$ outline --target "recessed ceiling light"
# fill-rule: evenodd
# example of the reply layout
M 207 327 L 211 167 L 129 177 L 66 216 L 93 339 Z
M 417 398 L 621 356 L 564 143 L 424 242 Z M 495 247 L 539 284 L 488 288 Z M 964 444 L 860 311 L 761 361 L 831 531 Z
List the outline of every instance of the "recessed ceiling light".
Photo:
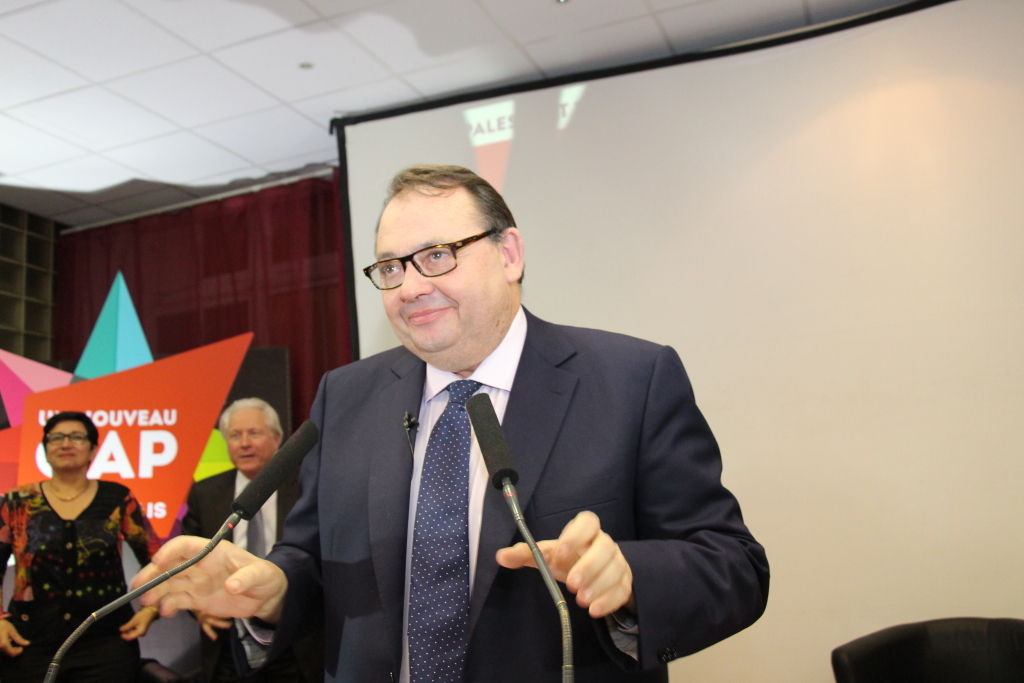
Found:
M 298 65 L 302 69 L 312 69 L 314 66 L 314 64 L 309 62 L 303 62 Z

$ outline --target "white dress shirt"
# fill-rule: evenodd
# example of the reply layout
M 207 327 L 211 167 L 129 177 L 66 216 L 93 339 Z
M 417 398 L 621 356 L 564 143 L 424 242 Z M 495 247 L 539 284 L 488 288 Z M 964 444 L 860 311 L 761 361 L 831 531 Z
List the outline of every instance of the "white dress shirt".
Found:
M 277 511 L 277 491 L 274 491 L 261 508 L 265 547 L 268 553 L 276 541 Z M 240 520 L 236 525 L 233 531 L 232 543 L 244 550 L 248 550 L 247 543 L 248 521 Z M 241 471 L 236 470 L 234 493 L 236 499 L 250 481 Z
M 399 683 L 409 683 L 408 631 L 409 601 L 413 538 L 418 495 L 429 435 L 447 405 L 448 399 L 447 385 L 464 378 L 427 364 L 423 396 L 418 417 L 419 422 L 413 453 L 413 471 L 411 483 L 407 539 L 407 555 L 402 637 L 403 651 Z M 482 386 L 476 393 L 484 392 L 489 395 L 500 423 L 503 419 L 526 337 L 527 323 L 525 312 L 520 307 L 503 341 L 477 368 L 468 379 L 480 382 Z M 473 589 L 484 499 L 488 484 L 487 471 L 477 440 L 473 435 L 469 464 L 469 509 L 468 526 L 470 595 Z

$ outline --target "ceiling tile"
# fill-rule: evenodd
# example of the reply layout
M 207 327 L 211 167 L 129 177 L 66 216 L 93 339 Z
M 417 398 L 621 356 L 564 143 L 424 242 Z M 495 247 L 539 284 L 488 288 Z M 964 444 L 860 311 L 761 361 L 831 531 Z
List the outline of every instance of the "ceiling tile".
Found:
M 201 56 L 148 71 L 109 83 L 106 87 L 185 127 L 191 127 L 228 118 L 279 104 L 278 100 L 209 57 Z
M 337 19 L 333 23 L 343 29 L 395 72 L 400 73 L 456 60 L 466 55 L 468 50 L 480 47 L 511 47 L 512 44 L 479 5 L 471 0 L 434 0 L 427 4 L 419 0 L 406 0 L 365 12 Z
M 269 173 L 285 173 L 302 171 L 306 166 L 323 166 L 327 165 L 336 166 L 338 162 L 338 151 L 335 143 L 331 148 L 322 150 L 318 152 L 312 152 L 262 165 Z
M 327 22 L 320 22 L 298 29 L 294 29 L 218 51 L 213 56 L 230 68 L 287 102 L 305 98 L 381 79 L 390 75 L 384 67 L 343 33 Z M 302 63 L 312 64 L 312 68 L 299 68 Z
M 201 197 L 239 189 L 264 182 L 267 178 L 266 170 L 258 167 L 252 166 L 226 173 L 218 174 L 198 179 L 190 183 L 186 190 L 192 194 Z
M 91 150 L 97 151 L 169 133 L 178 129 L 175 125 L 131 102 L 98 86 L 94 86 L 40 100 L 7 110 L 10 116 Z
M 697 4 L 703 2 L 707 2 L 712 0 L 647 0 L 653 10 L 658 11 L 683 6 Z
M 305 0 L 306 3 L 311 6 L 325 18 L 353 12 L 393 2 L 393 0 Z
M 113 0 L 57 0 L 0 17 L 0 33 L 93 80 L 105 80 L 159 65 L 195 54 L 195 50 L 127 7 Z
M 45 0 L 0 0 L 0 15 L 44 1 Z
M 86 84 L 85 80 L 64 68 L 5 38 L 0 37 L 0 63 L 3 67 L 0 71 L 0 108 L 32 100 Z
M 90 206 L 52 216 L 53 219 L 71 226 L 83 225 L 105 221 L 117 218 L 117 214 L 105 210 L 98 207 Z
M 259 166 L 267 162 L 334 147 L 333 137 L 329 134 L 327 124 L 318 125 L 285 105 L 194 129 L 196 133 Z
M 812 23 L 821 23 L 845 18 L 859 14 L 905 4 L 909 0 L 807 0 Z
M 124 165 L 142 172 L 157 180 L 172 183 L 188 183 L 195 179 L 228 172 L 250 166 L 245 160 L 189 132 L 181 132 L 105 152 L 105 156 Z
M 807 25 L 802 0 L 709 0 L 701 3 L 659 12 L 657 16 L 670 40 L 675 51 L 680 54 L 702 50 L 802 27 Z
M 205 51 L 209 51 L 256 37 L 289 28 L 318 19 L 318 15 L 304 3 L 293 0 L 250 0 L 242 3 L 229 0 L 176 0 L 172 3 L 165 0 L 123 0 L 178 36 Z
M 3 152 L 0 156 L 0 174 L 15 175 L 27 170 L 86 155 L 85 150 L 6 116 L 0 113 L 0 141 L 3 141 Z
M 422 96 L 403 81 L 397 78 L 391 78 L 385 80 L 316 97 L 294 103 L 293 107 L 315 120 L 327 125 L 331 119 L 350 113 L 380 109 L 423 100 Z
M 22 173 L 20 177 L 44 187 L 60 191 L 79 192 L 93 192 L 121 184 L 138 177 L 140 173 L 97 155 L 92 155 L 85 157 Z
M 118 215 L 125 216 L 192 201 L 195 197 L 176 187 L 163 187 L 153 191 L 120 199 L 108 201 L 99 206 Z
M 17 182 L 17 178 L 0 178 L 0 202 L 48 218 L 60 213 L 87 206 L 88 204 L 74 197 L 25 184 L 8 185 L 7 183 Z
M 527 43 L 564 34 L 572 33 L 650 14 L 643 0 L 578 0 L 561 3 L 550 0 L 479 0 L 495 18 L 520 42 Z
M 536 42 L 524 47 L 533 59 L 549 77 L 587 70 L 638 62 L 670 56 L 671 52 L 654 19 L 649 16 Z
M 481 49 L 455 62 L 404 74 L 402 78 L 424 95 L 431 96 L 452 93 L 465 90 L 488 88 L 542 78 L 541 74 L 519 49 Z

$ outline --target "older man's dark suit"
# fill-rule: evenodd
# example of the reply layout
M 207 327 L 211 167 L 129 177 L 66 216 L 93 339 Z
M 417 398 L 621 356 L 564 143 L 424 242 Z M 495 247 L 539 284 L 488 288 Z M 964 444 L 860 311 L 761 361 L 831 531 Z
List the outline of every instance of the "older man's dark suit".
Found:
M 232 512 L 231 504 L 235 496 L 236 469 L 232 469 L 194 483 L 189 492 L 187 500 L 188 509 L 182 523 L 182 534 L 211 538 L 218 531 Z M 306 681 L 322 681 L 321 661 L 315 658 L 322 653 L 322 645 L 317 639 L 320 635 L 314 635 L 296 644 L 300 667 Z M 277 509 L 277 540 L 281 540 L 285 519 L 300 496 L 297 470 L 278 490 Z M 202 632 L 200 639 L 200 650 L 202 670 L 202 680 L 209 681 L 214 671 L 222 648 L 228 645 L 229 639 L 224 636 L 213 642 Z
M 552 325 L 528 314 L 528 334 L 502 425 L 520 474 L 519 492 L 530 528 L 537 538 L 555 538 L 578 512 L 592 509 L 621 548 L 632 569 L 639 620 L 639 663 L 614 648 L 605 621 L 591 619 L 570 597 L 578 681 L 667 681 L 666 662 L 708 646 L 755 622 L 767 605 L 768 567 L 764 552 L 744 526 L 736 500 L 720 483 L 721 462 L 717 444 L 697 406 L 681 363 L 672 349 L 617 334 Z M 322 440 L 302 465 L 303 495 L 287 521 L 284 537 L 269 558 L 285 570 L 290 587 L 270 656 L 302 630 L 308 615 L 322 605 L 326 613 L 326 668 L 328 681 L 379 682 L 397 680 L 401 657 L 409 492 L 412 464 L 402 417 L 419 410 L 425 374 L 425 363 L 401 347 L 330 372 L 323 378 L 311 416 L 322 429 Z M 518 540 L 515 525 L 498 490 L 489 488 L 485 499 L 470 619 L 465 681 L 558 681 L 561 662 L 559 620 L 537 571 L 501 569 L 493 559 L 497 550 Z

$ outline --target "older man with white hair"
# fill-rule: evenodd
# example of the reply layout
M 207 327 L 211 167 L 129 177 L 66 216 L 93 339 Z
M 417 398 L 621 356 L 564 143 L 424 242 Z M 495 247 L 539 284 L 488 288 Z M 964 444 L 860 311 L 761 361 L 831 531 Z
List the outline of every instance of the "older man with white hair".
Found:
M 188 495 L 188 510 L 182 522 L 182 534 L 211 538 L 231 513 L 231 502 L 273 457 L 282 440 L 282 429 L 277 412 L 270 404 L 260 398 L 244 398 L 235 401 L 223 411 L 218 426 L 227 444 L 229 457 L 235 468 L 194 483 Z M 265 557 L 280 536 L 285 518 L 299 497 L 297 472 L 272 496 L 252 520 L 239 522 L 233 532 L 233 543 L 259 557 Z M 202 681 L 219 683 L 240 680 L 236 673 L 227 636 L 231 621 L 200 612 L 194 612 L 202 628 L 201 641 Z M 303 653 L 298 660 L 292 651 L 256 676 L 255 680 L 290 682 L 318 680 L 322 679 L 322 655 L 317 661 L 315 640 L 296 645 Z

